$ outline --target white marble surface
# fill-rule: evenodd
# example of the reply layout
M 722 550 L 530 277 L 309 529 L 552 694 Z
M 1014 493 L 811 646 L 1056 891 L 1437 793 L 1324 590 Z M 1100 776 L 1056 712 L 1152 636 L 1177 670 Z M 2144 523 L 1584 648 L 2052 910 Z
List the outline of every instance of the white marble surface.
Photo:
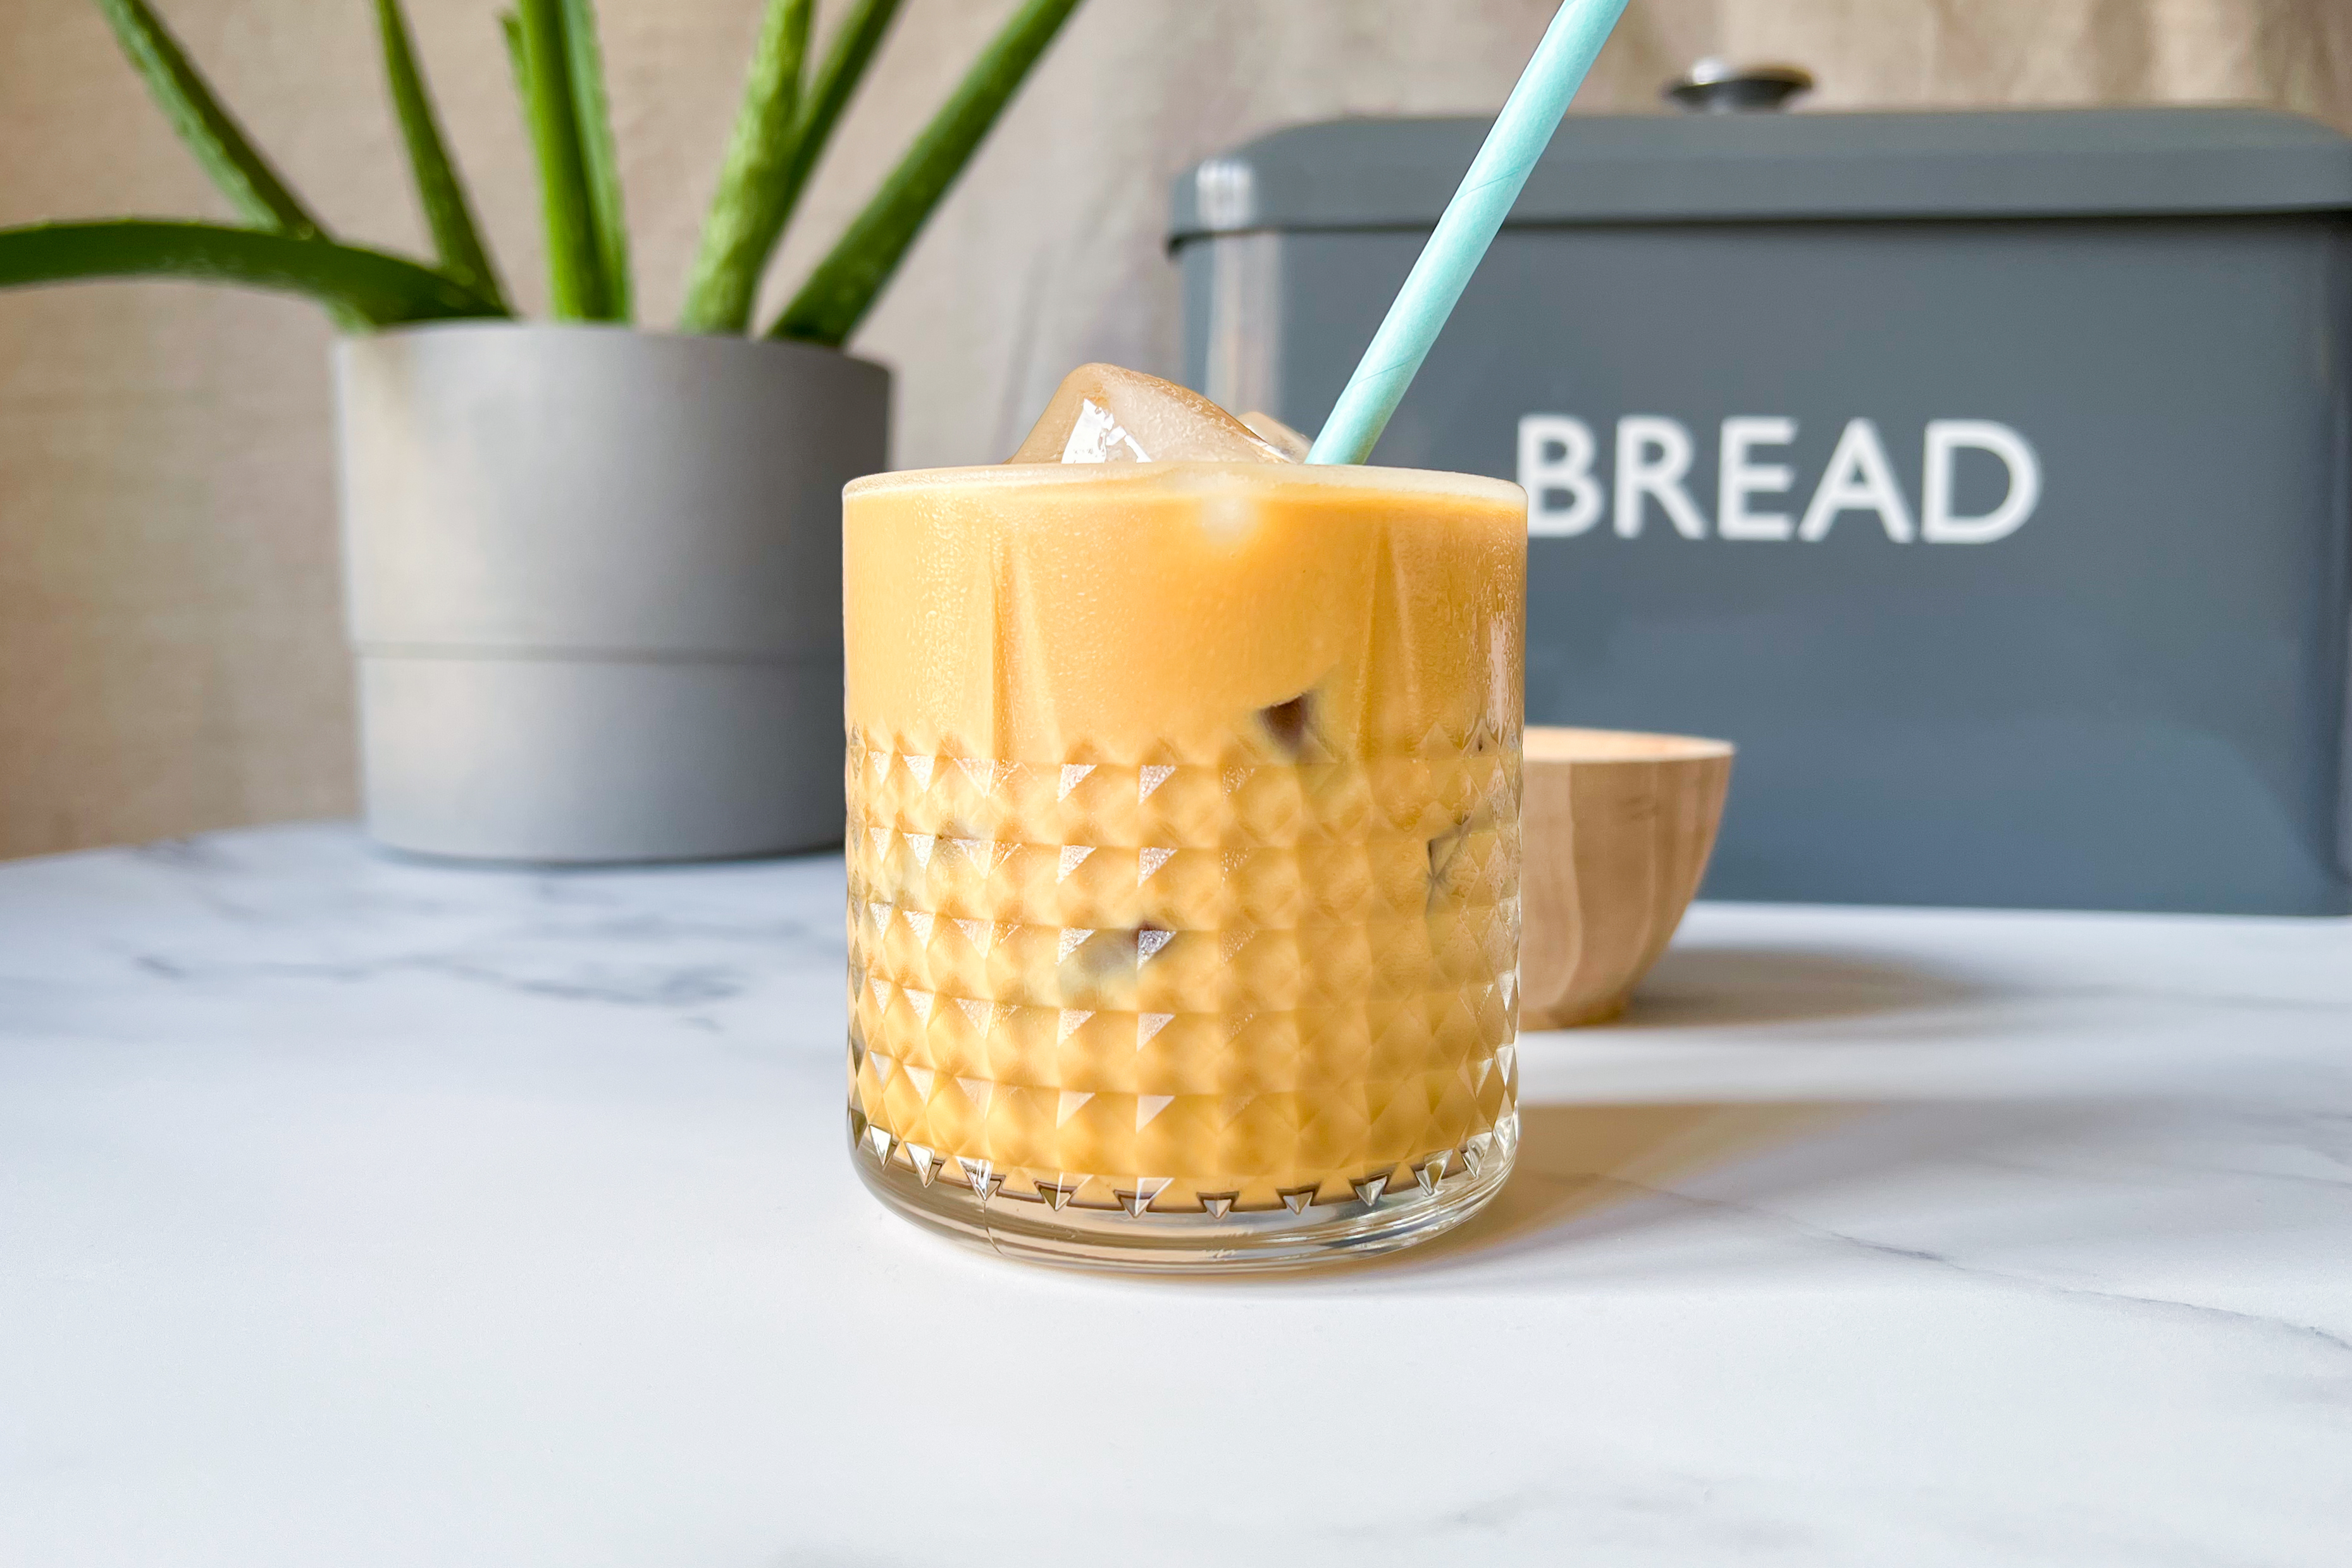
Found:
M 1176 1285 L 1056 1276 L 962 1253 L 886 1216 L 857 1186 L 841 1145 L 839 863 L 832 859 L 620 874 L 475 873 L 379 859 L 343 828 L 295 828 L 0 867 L 0 1563 L 19 1564 L 850 1565 L 1549 1563 L 1887 1564 L 2341 1564 L 2352 1560 L 2352 924 L 1713 907 L 1697 910 L 1627 1027 L 1528 1039 L 1527 1155 L 1497 1209 L 1432 1249 L 1328 1277 Z

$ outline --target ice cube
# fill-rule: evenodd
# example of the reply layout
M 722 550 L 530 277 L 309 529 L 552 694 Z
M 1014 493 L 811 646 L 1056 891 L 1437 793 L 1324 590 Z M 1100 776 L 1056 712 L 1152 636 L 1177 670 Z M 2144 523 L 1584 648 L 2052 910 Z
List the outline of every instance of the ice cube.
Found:
M 1305 462 L 1313 444 L 1310 439 L 1285 423 L 1264 412 L 1252 412 L 1241 415 L 1241 423 L 1292 462 Z
M 1011 463 L 1129 463 L 1178 461 L 1273 463 L 1290 459 L 1209 400 L 1173 383 L 1107 364 L 1089 364 L 1074 371 L 1064 382 Z

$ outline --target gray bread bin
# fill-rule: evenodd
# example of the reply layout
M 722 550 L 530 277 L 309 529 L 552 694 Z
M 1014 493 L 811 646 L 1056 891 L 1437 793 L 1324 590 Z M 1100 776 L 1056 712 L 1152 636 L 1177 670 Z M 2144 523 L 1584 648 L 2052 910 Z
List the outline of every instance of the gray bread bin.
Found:
M 1381 445 L 1376 462 L 1516 476 L 1531 491 L 1528 721 L 1721 735 L 1743 748 L 1706 894 L 1717 898 L 2302 914 L 2352 912 L 2347 612 L 2352 598 L 2352 141 L 2313 121 L 2257 110 L 2164 110 L 1571 119 L 1559 133 Z M 1172 242 L 1184 271 L 1187 377 L 1218 402 L 1317 428 L 1478 143 L 1483 121 L 1362 120 L 1286 131 L 1202 165 L 1176 183 Z

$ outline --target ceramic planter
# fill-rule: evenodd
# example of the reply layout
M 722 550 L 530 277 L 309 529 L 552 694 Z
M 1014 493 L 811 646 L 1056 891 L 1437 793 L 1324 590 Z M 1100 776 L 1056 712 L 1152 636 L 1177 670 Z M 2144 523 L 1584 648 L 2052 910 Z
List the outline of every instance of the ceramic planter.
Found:
M 335 350 L 349 630 L 357 662 L 362 780 L 368 831 L 389 847 L 441 856 L 543 862 L 624 862 L 751 855 L 833 843 L 842 835 L 840 498 L 845 481 L 886 466 L 889 380 L 884 369 L 830 350 L 783 342 L 657 335 L 614 328 L 469 322 L 347 338 Z

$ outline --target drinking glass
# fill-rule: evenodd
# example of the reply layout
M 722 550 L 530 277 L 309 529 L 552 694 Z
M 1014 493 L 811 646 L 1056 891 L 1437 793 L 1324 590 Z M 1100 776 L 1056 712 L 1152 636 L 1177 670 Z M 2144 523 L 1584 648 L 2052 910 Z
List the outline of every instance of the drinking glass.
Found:
M 848 1131 L 856 1169 L 885 1203 L 935 1230 L 1016 1257 L 1130 1270 L 1223 1270 L 1286 1266 L 1402 1247 L 1460 1222 L 1496 1192 L 1514 1160 L 1525 497 L 1516 486 L 1469 476 L 1272 463 L 1167 463 L 1113 465 L 1038 464 L 875 476 L 845 494 L 849 951 Z

